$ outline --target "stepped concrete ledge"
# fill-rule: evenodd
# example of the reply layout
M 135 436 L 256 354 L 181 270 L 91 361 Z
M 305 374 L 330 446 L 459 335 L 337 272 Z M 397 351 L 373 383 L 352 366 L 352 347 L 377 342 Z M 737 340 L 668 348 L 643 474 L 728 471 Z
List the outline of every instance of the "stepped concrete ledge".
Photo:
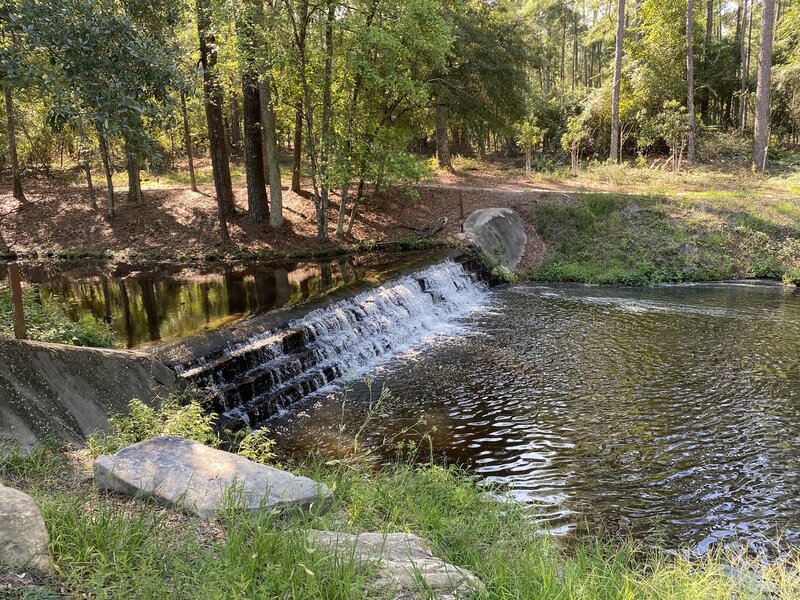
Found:
M 49 552 L 49 538 L 42 515 L 33 499 L 28 495 L 18 490 L 0 485 L 0 564 L 26 568 L 32 567 L 40 571 L 49 571 L 51 567 Z
M 477 210 L 470 214 L 463 224 L 464 232 L 460 237 L 475 246 L 503 267 L 511 271 L 516 268 L 523 256 L 528 239 L 524 227 L 524 223 L 518 214 L 510 208 L 487 208 Z
M 332 493 L 324 484 L 255 462 L 231 453 L 215 449 L 181 437 L 173 436 L 153 438 L 124 448 L 114 455 L 98 457 L 94 464 L 95 481 L 100 488 L 125 494 L 150 498 L 162 504 L 179 508 L 205 518 L 214 516 L 229 500 L 239 504 L 246 510 L 255 511 L 262 509 L 284 511 L 292 509 L 326 511 L 332 502 Z
M 479 578 L 469 571 L 452 565 L 433 555 L 428 541 L 411 534 L 370 532 L 357 535 L 330 531 L 310 531 L 309 542 L 318 548 L 335 554 L 344 560 L 352 560 L 362 564 L 372 564 L 377 566 L 376 579 L 372 584 L 376 591 L 389 592 L 395 600 L 405 600 L 430 598 L 429 590 L 434 597 L 444 600 L 466 598 L 485 589 Z

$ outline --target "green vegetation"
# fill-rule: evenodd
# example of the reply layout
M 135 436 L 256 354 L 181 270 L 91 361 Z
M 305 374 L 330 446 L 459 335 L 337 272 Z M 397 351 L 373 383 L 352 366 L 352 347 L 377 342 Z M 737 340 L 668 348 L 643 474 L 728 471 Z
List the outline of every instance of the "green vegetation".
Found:
M 131 400 L 127 414 L 110 414 L 107 428 L 91 436 L 87 442 L 87 448 L 90 455 L 96 457 L 102 454 L 112 454 L 129 445 L 158 436 L 180 436 L 213 447 L 224 447 L 255 461 L 265 463 L 273 459 L 274 442 L 261 431 L 235 433 L 224 431 L 222 437 L 216 426 L 217 414 L 208 411 L 203 402 L 201 393 L 191 388 L 183 391 L 171 393 L 162 400 L 158 408 L 153 408 L 136 399 Z
M 412 532 L 430 539 L 436 555 L 475 572 L 485 583 L 488 591 L 477 598 L 518 599 L 720 599 L 795 599 L 800 593 L 797 556 L 765 566 L 741 554 L 722 552 L 695 559 L 667 554 L 624 541 L 563 543 L 539 531 L 523 508 L 479 488 L 470 477 L 456 469 L 404 462 L 377 472 L 354 462 L 331 462 L 312 457 L 292 469 L 323 480 L 335 490 L 335 503 L 330 514 L 277 519 L 273 513 L 242 514 L 232 505 L 213 520 L 207 522 L 139 500 L 126 500 L 96 491 L 86 473 L 85 454 L 63 454 L 51 445 L 0 462 L 0 480 L 30 492 L 41 506 L 51 537 L 56 574 L 26 591 L 27 597 L 49 598 L 58 590 L 70 597 L 158 599 L 163 597 L 195 599 L 227 597 L 304 598 L 376 598 L 375 592 L 365 591 L 371 570 L 313 549 L 305 540 L 309 528 L 358 532 L 368 530 Z
M 743 553 L 721 551 L 698 557 L 667 553 L 623 540 L 563 542 L 538 530 L 526 509 L 507 498 L 501 490 L 477 486 L 473 478 L 454 467 L 445 468 L 416 460 L 427 443 L 404 445 L 395 464 L 377 471 L 359 450 L 358 431 L 351 432 L 354 451 L 335 461 L 312 455 L 288 468 L 329 484 L 336 498 L 329 514 L 276 516 L 273 512 L 245 513 L 236 509 L 235 499 L 214 519 L 206 521 L 144 501 L 98 492 L 89 476 L 89 451 L 65 451 L 48 442 L 24 454 L 11 442 L 0 447 L 0 482 L 28 491 L 40 504 L 51 538 L 51 550 L 56 566 L 56 574 L 42 578 L 41 585 L 15 590 L 25 597 L 54 598 L 56 590 L 71 597 L 158 599 L 167 597 L 193 599 L 233 597 L 357 599 L 381 597 L 367 587 L 372 570 L 314 549 L 307 543 L 308 530 L 410 532 L 430 539 L 435 555 L 475 572 L 487 586 L 477 597 L 486 599 L 701 600 L 795 599 L 800 593 L 800 556 L 790 556 L 766 565 Z M 123 444 L 154 433 L 181 433 L 214 443 L 208 416 L 198 415 L 194 404 L 181 408 L 169 401 L 165 410 L 152 411 L 134 403 L 130 417 L 117 417 L 103 439 L 108 445 L 94 450 L 110 451 Z
M 0 169 L 11 168 L 14 199 L 23 204 L 29 172 L 40 171 L 62 183 L 86 178 L 86 205 L 114 220 L 115 210 L 134 210 L 114 198 L 113 187 L 126 188 L 131 205 L 144 202 L 142 183 L 150 190 L 214 185 L 221 242 L 230 240 L 227 219 L 235 214 L 232 179 L 245 177 L 249 217 L 278 229 L 290 215 L 283 205 L 281 183 L 311 202 L 318 239 L 349 236 L 357 213 L 378 191 L 415 182 L 426 175 L 425 158 L 444 169 L 477 170 L 486 157 L 524 158 L 526 174 L 569 158 L 574 176 L 581 161 L 659 163 L 677 173 L 686 165 L 708 164 L 718 159 L 718 135 L 734 138 L 747 147 L 747 168 L 773 168 L 783 152 L 797 147 L 800 116 L 800 6 L 771 0 L 707 3 L 682 0 L 605 1 L 537 0 L 520 1 L 328 0 L 319 5 L 300 0 L 278 2 L 138 0 L 102 3 L 74 0 L 51 3 L 16 0 L 0 9 L 0 87 L 5 95 L 0 111 L 7 132 L 0 140 Z M 339 195 L 338 208 L 330 202 L 333 190 Z
M 116 345 L 116 341 L 109 325 L 94 317 L 87 315 L 76 322 L 70 319 L 60 307 L 52 304 L 43 304 L 37 293 L 36 286 L 31 286 L 23 291 L 23 303 L 26 321 L 28 339 L 39 341 L 83 346 L 102 347 L 112 347 Z M 0 282 L 0 337 L 14 337 L 13 318 L 10 289 Z
M 584 170 L 570 183 L 575 192 L 553 195 L 526 209 L 526 214 L 547 246 L 543 262 L 525 275 L 535 280 L 644 285 L 666 282 L 701 281 L 741 278 L 768 278 L 796 284 L 800 281 L 800 201 L 792 194 L 800 183 L 800 176 L 790 160 L 783 171 L 769 177 L 754 174 L 748 169 L 734 169 L 727 173 L 705 168 L 694 169 L 678 175 L 630 166 L 597 165 Z M 547 182 L 570 180 L 565 172 L 549 174 Z M 610 189 L 606 192 L 586 192 L 582 189 Z

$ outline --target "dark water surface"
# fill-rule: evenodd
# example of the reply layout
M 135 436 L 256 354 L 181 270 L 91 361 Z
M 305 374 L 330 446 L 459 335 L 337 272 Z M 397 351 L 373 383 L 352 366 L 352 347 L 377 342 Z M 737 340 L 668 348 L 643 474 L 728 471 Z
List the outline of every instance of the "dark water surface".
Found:
M 120 346 L 132 348 L 176 340 L 201 331 L 228 325 L 240 319 L 285 306 L 296 305 L 344 287 L 382 280 L 396 271 L 435 261 L 437 253 L 399 253 L 372 256 L 348 257 L 325 261 L 294 262 L 279 266 L 254 264 L 232 265 L 213 263 L 192 266 L 176 265 L 107 265 L 86 263 L 75 265 L 53 263 L 21 265 L 23 287 L 34 287 L 41 302 L 62 306 L 74 321 L 88 314 L 110 323 Z M 6 281 L 6 267 L 0 263 L 0 281 Z
M 640 538 L 656 537 L 673 546 L 688 545 L 701 552 L 716 544 L 748 543 L 774 552 L 778 544 L 800 544 L 800 294 L 793 289 L 753 283 L 669 286 L 642 289 L 519 285 L 489 292 L 486 306 L 461 320 L 460 328 L 390 361 L 373 372 L 373 390 L 385 384 L 397 396 L 386 416 L 374 422 L 371 444 L 424 418 L 438 453 L 486 479 L 508 485 L 515 497 L 531 506 L 536 517 L 560 533 L 583 530 L 630 533 Z M 307 400 L 302 408 L 268 422 L 286 451 L 322 446 L 332 452 L 351 441 L 338 430 L 343 418 L 341 391 Z M 345 423 L 363 420 L 368 402 L 365 384 L 356 383 L 343 410 Z

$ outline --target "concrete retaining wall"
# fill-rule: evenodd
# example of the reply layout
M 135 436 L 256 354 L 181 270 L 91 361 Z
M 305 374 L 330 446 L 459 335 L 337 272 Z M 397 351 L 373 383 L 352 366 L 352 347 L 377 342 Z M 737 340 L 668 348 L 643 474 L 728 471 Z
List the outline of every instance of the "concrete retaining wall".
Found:
M 42 437 L 53 436 L 62 441 L 78 443 L 105 425 L 109 412 L 124 412 L 130 400 L 136 397 L 150 404 L 179 385 L 172 371 L 147 354 L 120 350 L 106 350 L 12 340 L 0 340 L 0 435 L 13 437 L 27 447 Z

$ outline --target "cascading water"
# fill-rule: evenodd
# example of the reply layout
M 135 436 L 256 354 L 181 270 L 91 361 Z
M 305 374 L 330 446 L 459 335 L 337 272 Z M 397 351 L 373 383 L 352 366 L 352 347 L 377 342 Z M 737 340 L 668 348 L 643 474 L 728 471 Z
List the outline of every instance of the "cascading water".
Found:
M 479 305 L 485 296 L 486 286 L 475 279 L 461 264 L 448 260 L 323 308 L 315 310 L 281 328 L 255 334 L 246 341 L 230 345 L 223 351 L 200 357 L 177 367 L 181 377 L 188 382 L 214 391 L 214 409 L 221 414 L 221 424 L 230 427 L 256 424 L 340 378 L 362 371 L 377 360 L 408 347 L 437 332 L 450 320 Z

